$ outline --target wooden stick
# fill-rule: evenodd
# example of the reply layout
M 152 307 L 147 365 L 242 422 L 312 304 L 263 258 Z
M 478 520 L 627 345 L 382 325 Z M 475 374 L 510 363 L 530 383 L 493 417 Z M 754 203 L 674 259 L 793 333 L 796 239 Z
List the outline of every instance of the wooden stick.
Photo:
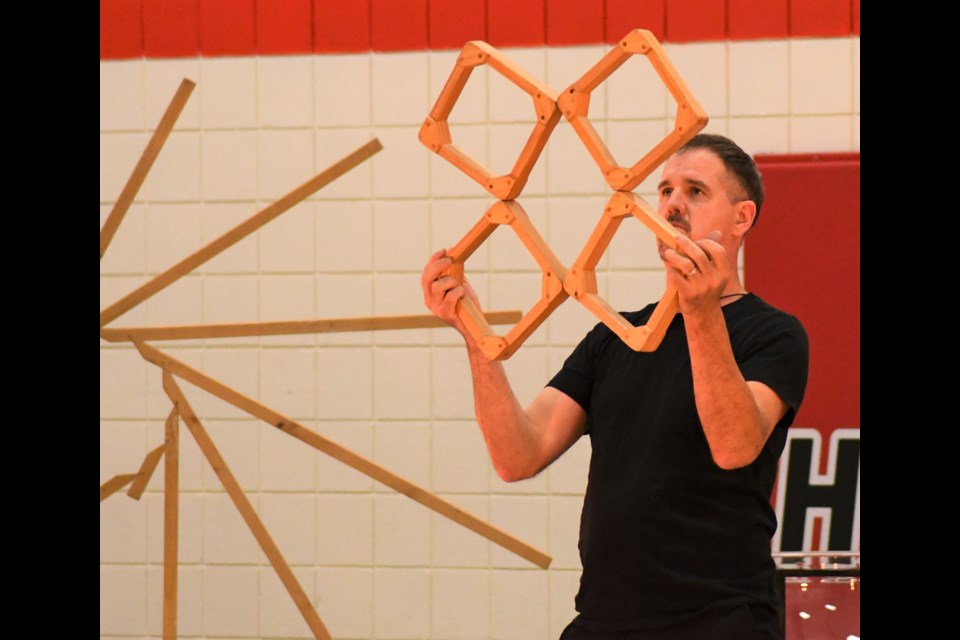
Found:
M 302 334 L 435 328 L 449 326 L 431 314 L 418 315 L 361 317 L 290 321 L 145 327 L 129 327 L 101 328 L 100 338 L 109 342 L 154 341 Z M 485 312 L 484 316 L 490 325 L 516 323 L 522 316 L 521 310 Z
M 161 445 L 146 455 L 137 474 L 135 479 L 127 493 L 128 496 L 136 500 L 140 499 L 165 449 L 165 445 Z
M 327 454 L 343 463 L 392 488 L 444 516 L 543 568 L 547 568 L 552 560 L 549 556 L 455 506 L 423 488 L 394 474 L 373 462 L 330 440 L 287 417 L 236 391 L 145 343 L 134 341 L 144 359 L 160 367 L 259 419 Z
M 316 638 L 333 640 L 318 614 L 255 510 L 219 452 L 217 448 L 168 370 L 163 368 L 163 386 L 164 390 L 177 407 L 179 412 L 198 445 L 262 549 Z
M 179 416 L 175 405 L 165 422 L 165 439 L 164 516 L 164 539 L 163 598 L 163 640 L 176 640 L 178 615 L 178 527 L 179 487 Z
M 195 86 L 191 80 L 184 78 L 162 117 L 158 125 L 100 231 L 100 259 L 102 259 L 123 219 L 173 128 Z
M 136 474 L 123 474 L 115 476 L 100 486 L 100 502 L 102 502 L 108 497 L 121 489 L 136 478 Z
M 373 139 L 267 207 L 167 270 L 153 278 L 100 313 L 100 323 L 101 327 L 123 314 L 235 244 L 345 173 L 383 149 L 379 139 Z

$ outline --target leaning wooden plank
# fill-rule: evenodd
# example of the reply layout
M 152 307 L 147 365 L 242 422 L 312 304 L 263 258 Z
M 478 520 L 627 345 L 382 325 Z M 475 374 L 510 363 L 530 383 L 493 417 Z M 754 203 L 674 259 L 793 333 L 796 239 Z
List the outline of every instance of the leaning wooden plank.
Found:
M 284 335 L 433 328 L 448 326 L 441 319 L 429 314 L 421 315 L 362 317 L 288 321 L 223 324 L 210 324 L 146 327 L 129 327 L 101 328 L 100 338 L 110 342 L 154 341 Z M 490 325 L 513 324 L 519 321 L 523 314 L 519 310 L 486 312 L 484 316 Z
M 144 359 L 158 366 L 279 429 L 405 495 L 542 568 L 547 568 L 552 560 L 548 555 L 448 502 L 427 490 L 387 470 L 373 462 L 330 440 L 285 416 L 236 391 L 148 344 L 138 341 L 134 343 Z
M 127 492 L 128 496 L 136 500 L 140 499 L 165 449 L 165 445 L 161 445 L 146 455 L 137 474 L 135 479 Z
M 136 478 L 136 474 L 123 474 L 115 476 L 100 486 L 100 502 L 102 502 L 108 497 L 130 483 Z
M 163 389 L 176 405 L 180 415 L 241 515 L 267 557 L 316 638 L 332 639 L 312 604 L 258 515 L 177 384 L 170 372 L 164 367 L 163 376 Z
M 165 429 L 164 512 L 164 529 L 163 540 L 164 548 L 162 628 L 163 640 L 177 640 L 178 600 L 178 524 L 179 492 L 179 417 L 176 405 L 166 420 Z
M 191 80 L 184 78 L 162 117 L 158 125 L 100 231 L 100 258 L 102 259 L 119 226 L 132 203 L 176 122 L 195 86 Z
M 100 313 L 100 326 L 102 327 L 165 288 L 249 235 L 348 171 L 372 156 L 383 148 L 378 139 L 373 139 L 294 190 L 167 270 L 153 278 Z

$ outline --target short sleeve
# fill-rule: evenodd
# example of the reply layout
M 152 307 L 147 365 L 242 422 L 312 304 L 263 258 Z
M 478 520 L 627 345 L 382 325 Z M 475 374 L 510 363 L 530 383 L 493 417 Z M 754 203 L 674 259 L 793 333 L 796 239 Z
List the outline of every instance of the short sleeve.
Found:
M 775 318 L 763 324 L 762 328 L 752 332 L 736 356 L 738 365 L 745 380 L 761 382 L 775 391 L 790 408 L 777 426 L 787 427 L 791 424 L 803 399 L 807 382 L 809 363 L 809 349 L 807 335 L 799 321 L 794 317 L 787 314 L 778 314 Z
M 596 329 L 587 334 L 565 361 L 560 371 L 548 382 L 547 386 L 553 387 L 567 395 L 580 405 L 583 410 L 589 415 L 590 411 L 590 404 L 596 373 L 596 362 L 593 345 Z

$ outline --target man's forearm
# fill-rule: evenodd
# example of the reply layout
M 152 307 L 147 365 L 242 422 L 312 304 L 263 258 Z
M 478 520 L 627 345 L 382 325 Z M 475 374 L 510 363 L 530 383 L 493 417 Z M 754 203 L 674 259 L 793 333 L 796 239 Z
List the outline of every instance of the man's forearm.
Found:
M 754 395 L 741 373 L 734 357 L 722 311 L 718 305 L 715 310 L 684 318 L 690 354 L 697 410 L 715 462 L 722 468 L 731 469 L 749 465 L 760 452 L 770 431 L 770 425 L 765 425 Z
M 491 460 L 496 471 L 503 480 L 510 482 L 531 477 L 539 471 L 537 428 L 518 401 L 500 361 L 490 361 L 468 337 L 467 339 L 476 414 Z

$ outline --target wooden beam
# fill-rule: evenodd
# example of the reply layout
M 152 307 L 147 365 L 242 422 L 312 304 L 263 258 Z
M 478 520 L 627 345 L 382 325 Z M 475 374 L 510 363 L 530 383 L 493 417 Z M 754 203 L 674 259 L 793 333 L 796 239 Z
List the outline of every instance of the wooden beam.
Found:
M 169 371 L 164 367 L 163 374 L 163 389 L 176 405 L 180 415 L 241 515 L 280 578 L 316 638 L 333 640 L 308 597 L 304 591 L 241 487 Z
M 337 178 L 369 158 L 382 149 L 379 139 L 374 139 L 338 161 L 316 176 L 290 192 L 275 202 L 162 273 L 156 276 L 126 296 L 100 312 L 100 328 L 200 266 L 260 228 Z
M 181 113 L 195 86 L 194 81 L 184 78 L 159 123 L 100 231 L 100 256 L 101 260 L 121 223 L 161 150 L 175 123 Z
M 179 472 L 179 416 L 175 405 L 165 422 L 165 433 L 164 520 L 163 542 L 164 546 L 162 631 L 163 640 L 176 640 L 178 621 L 178 544 Z
M 287 417 L 236 391 L 148 344 L 138 341 L 134 343 L 144 359 L 179 377 L 323 452 L 351 467 L 407 496 L 425 506 L 543 568 L 547 568 L 552 560 L 549 556 L 421 487 L 387 470 L 373 462 L 328 439 Z
M 446 323 L 431 314 L 418 315 L 362 317 L 288 321 L 143 327 L 129 327 L 101 328 L 100 338 L 109 342 L 156 341 L 303 334 L 414 329 L 447 327 Z M 521 310 L 485 312 L 484 316 L 491 325 L 518 323 L 522 316 Z
M 140 499 L 165 449 L 165 445 L 161 445 L 146 455 L 136 476 L 136 477 L 127 493 L 128 496 L 136 500 Z
M 136 474 L 123 474 L 115 476 L 100 486 L 100 502 L 102 502 L 108 497 L 130 483 L 136 478 Z

